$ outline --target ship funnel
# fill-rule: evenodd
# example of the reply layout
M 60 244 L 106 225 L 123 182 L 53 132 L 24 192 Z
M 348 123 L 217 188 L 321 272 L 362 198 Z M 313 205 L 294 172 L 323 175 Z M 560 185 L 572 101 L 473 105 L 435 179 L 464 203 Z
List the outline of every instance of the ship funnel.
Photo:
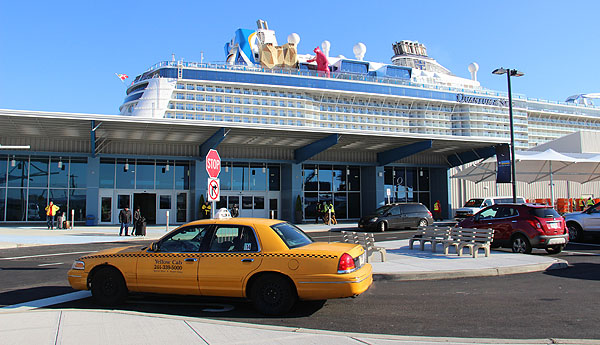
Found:
M 366 45 L 360 42 L 353 46 L 353 51 L 357 60 L 363 60 L 364 57 L 366 52 Z
M 477 81 L 477 72 L 479 68 L 479 65 L 475 62 L 472 63 L 468 65 L 468 69 L 471 74 L 471 78 L 473 81 Z
M 329 41 L 326 40 L 322 42 L 321 46 L 323 54 L 327 57 L 329 57 L 330 47 L 331 45 Z

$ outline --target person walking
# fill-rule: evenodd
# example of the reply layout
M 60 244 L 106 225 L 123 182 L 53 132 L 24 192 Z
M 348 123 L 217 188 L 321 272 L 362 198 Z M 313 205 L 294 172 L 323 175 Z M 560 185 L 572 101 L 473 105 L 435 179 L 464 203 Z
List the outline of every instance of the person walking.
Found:
M 586 207 L 588 208 L 594 205 L 595 203 L 593 199 L 591 198 L 593 197 L 589 197 L 586 203 Z
M 332 224 L 337 224 L 337 221 L 335 215 L 335 211 L 333 203 L 330 201 L 328 205 L 328 217 L 330 217 L 331 223 Z
M 325 225 L 329 223 L 329 212 L 328 214 L 329 207 L 327 202 L 323 200 L 322 205 L 322 219 Z
M 128 207 L 125 207 L 125 208 L 121 210 L 119 214 L 120 230 L 119 236 L 122 236 L 123 230 L 124 228 L 125 232 L 125 236 L 129 236 L 128 232 L 129 226 L 130 221 L 131 223 L 131 213 Z
M 145 220 L 143 216 L 142 217 L 140 209 L 141 208 L 137 207 L 133 215 L 133 226 L 132 235 L 135 236 L 144 236 L 145 234 L 144 224 L 143 224 Z
M 203 215 L 203 219 L 210 219 L 211 215 L 211 207 L 212 209 L 210 202 L 206 201 L 202 207 Z
M 48 229 L 54 229 L 54 218 L 60 208 L 56 205 L 53 204 L 53 201 L 50 201 L 47 207 L 45 208 L 47 217 L 47 225 Z
M 231 215 L 231 217 L 238 217 L 239 215 L 239 209 L 238 204 L 234 204 L 232 208 L 230 213 Z
M 315 224 L 318 224 L 319 220 L 320 219 L 324 216 L 322 216 L 323 211 L 323 207 L 321 203 L 319 202 L 317 202 L 316 209 L 315 220 Z
M 441 204 L 439 200 L 438 200 L 434 203 L 433 208 L 434 221 L 435 220 L 442 220 L 441 213 Z

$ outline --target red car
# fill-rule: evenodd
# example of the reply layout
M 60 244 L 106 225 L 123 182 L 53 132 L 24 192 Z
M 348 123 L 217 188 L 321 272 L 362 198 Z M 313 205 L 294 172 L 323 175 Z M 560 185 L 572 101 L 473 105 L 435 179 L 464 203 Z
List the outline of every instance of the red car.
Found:
M 494 229 L 493 247 L 510 247 L 515 253 L 530 253 L 533 248 L 542 248 L 552 255 L 561 252 L 568 241 L 569 237 L 564 218 L 557 213 L 552 207 L 546 205 L 528 204 L 499 204 L 485 208 L 473 216 L 460 221 L 457 226 L 467 228 L 490 228 Z

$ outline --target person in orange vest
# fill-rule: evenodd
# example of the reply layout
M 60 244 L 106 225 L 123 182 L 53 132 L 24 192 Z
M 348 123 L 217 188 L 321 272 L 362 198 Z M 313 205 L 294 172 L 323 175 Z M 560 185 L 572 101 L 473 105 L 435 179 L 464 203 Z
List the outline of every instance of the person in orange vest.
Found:
M 434 203 L 433 208 L 434 213 L 433 211 L 434 220 L 442 220 L 441 211 L 441 204 L 439 200 L 438 200 Z
M 48 206 L 45 208 L 47 217 L 47 223 L 48 229 L 53 229 L 54 227 L 54 218 L 60 208 L 58 206 L 53 204 L 53 201 L 50 201 Z

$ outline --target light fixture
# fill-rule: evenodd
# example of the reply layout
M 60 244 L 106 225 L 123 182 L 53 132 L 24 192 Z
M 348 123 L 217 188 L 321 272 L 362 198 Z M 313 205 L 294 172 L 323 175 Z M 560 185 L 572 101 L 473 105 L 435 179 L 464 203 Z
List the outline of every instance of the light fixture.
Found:
M 229 172 L 229 166 L 227 165 L 225 165 L 225 172 Z
M 507 74 L 508 90 L 508 97 L 510 129 L 510 135 L 511 143 L 510 147 L 511 151 L 511 157 L 510 161 L 511 165 L 511 173 L 512 191 L 513 203 L 516 203 L 516 178 L 515 155 L 514 125 L 512 103 L 511 81 L 510 78 L 512 76 L 519 77 L 525 74 L 515 69 L 506 69 L 502 67 L 494 70 L 492 73 L 498 75 Z
M 124 172 L 127 172 L 129 170 L 129 166 L 128 161 L 127 159 L 126 162 L 124 166 Z
M 62 164 L 63 166 L 62 161 L 62 157 L 60 157 L 58 163 L 58 169 L 62 169 Z
M 266 165 L 263 164 L 262 171 L 262 173 L 266 173 Z
M 165 171 L 169 171 L 170 167 L 169 168 L 169 163 L 167 160 L 167 164 L 165 166 Z
M 11 167 L 15 167 L 16 165 L 16 161 L 14 155 L 13 158 L 11 162 Z

